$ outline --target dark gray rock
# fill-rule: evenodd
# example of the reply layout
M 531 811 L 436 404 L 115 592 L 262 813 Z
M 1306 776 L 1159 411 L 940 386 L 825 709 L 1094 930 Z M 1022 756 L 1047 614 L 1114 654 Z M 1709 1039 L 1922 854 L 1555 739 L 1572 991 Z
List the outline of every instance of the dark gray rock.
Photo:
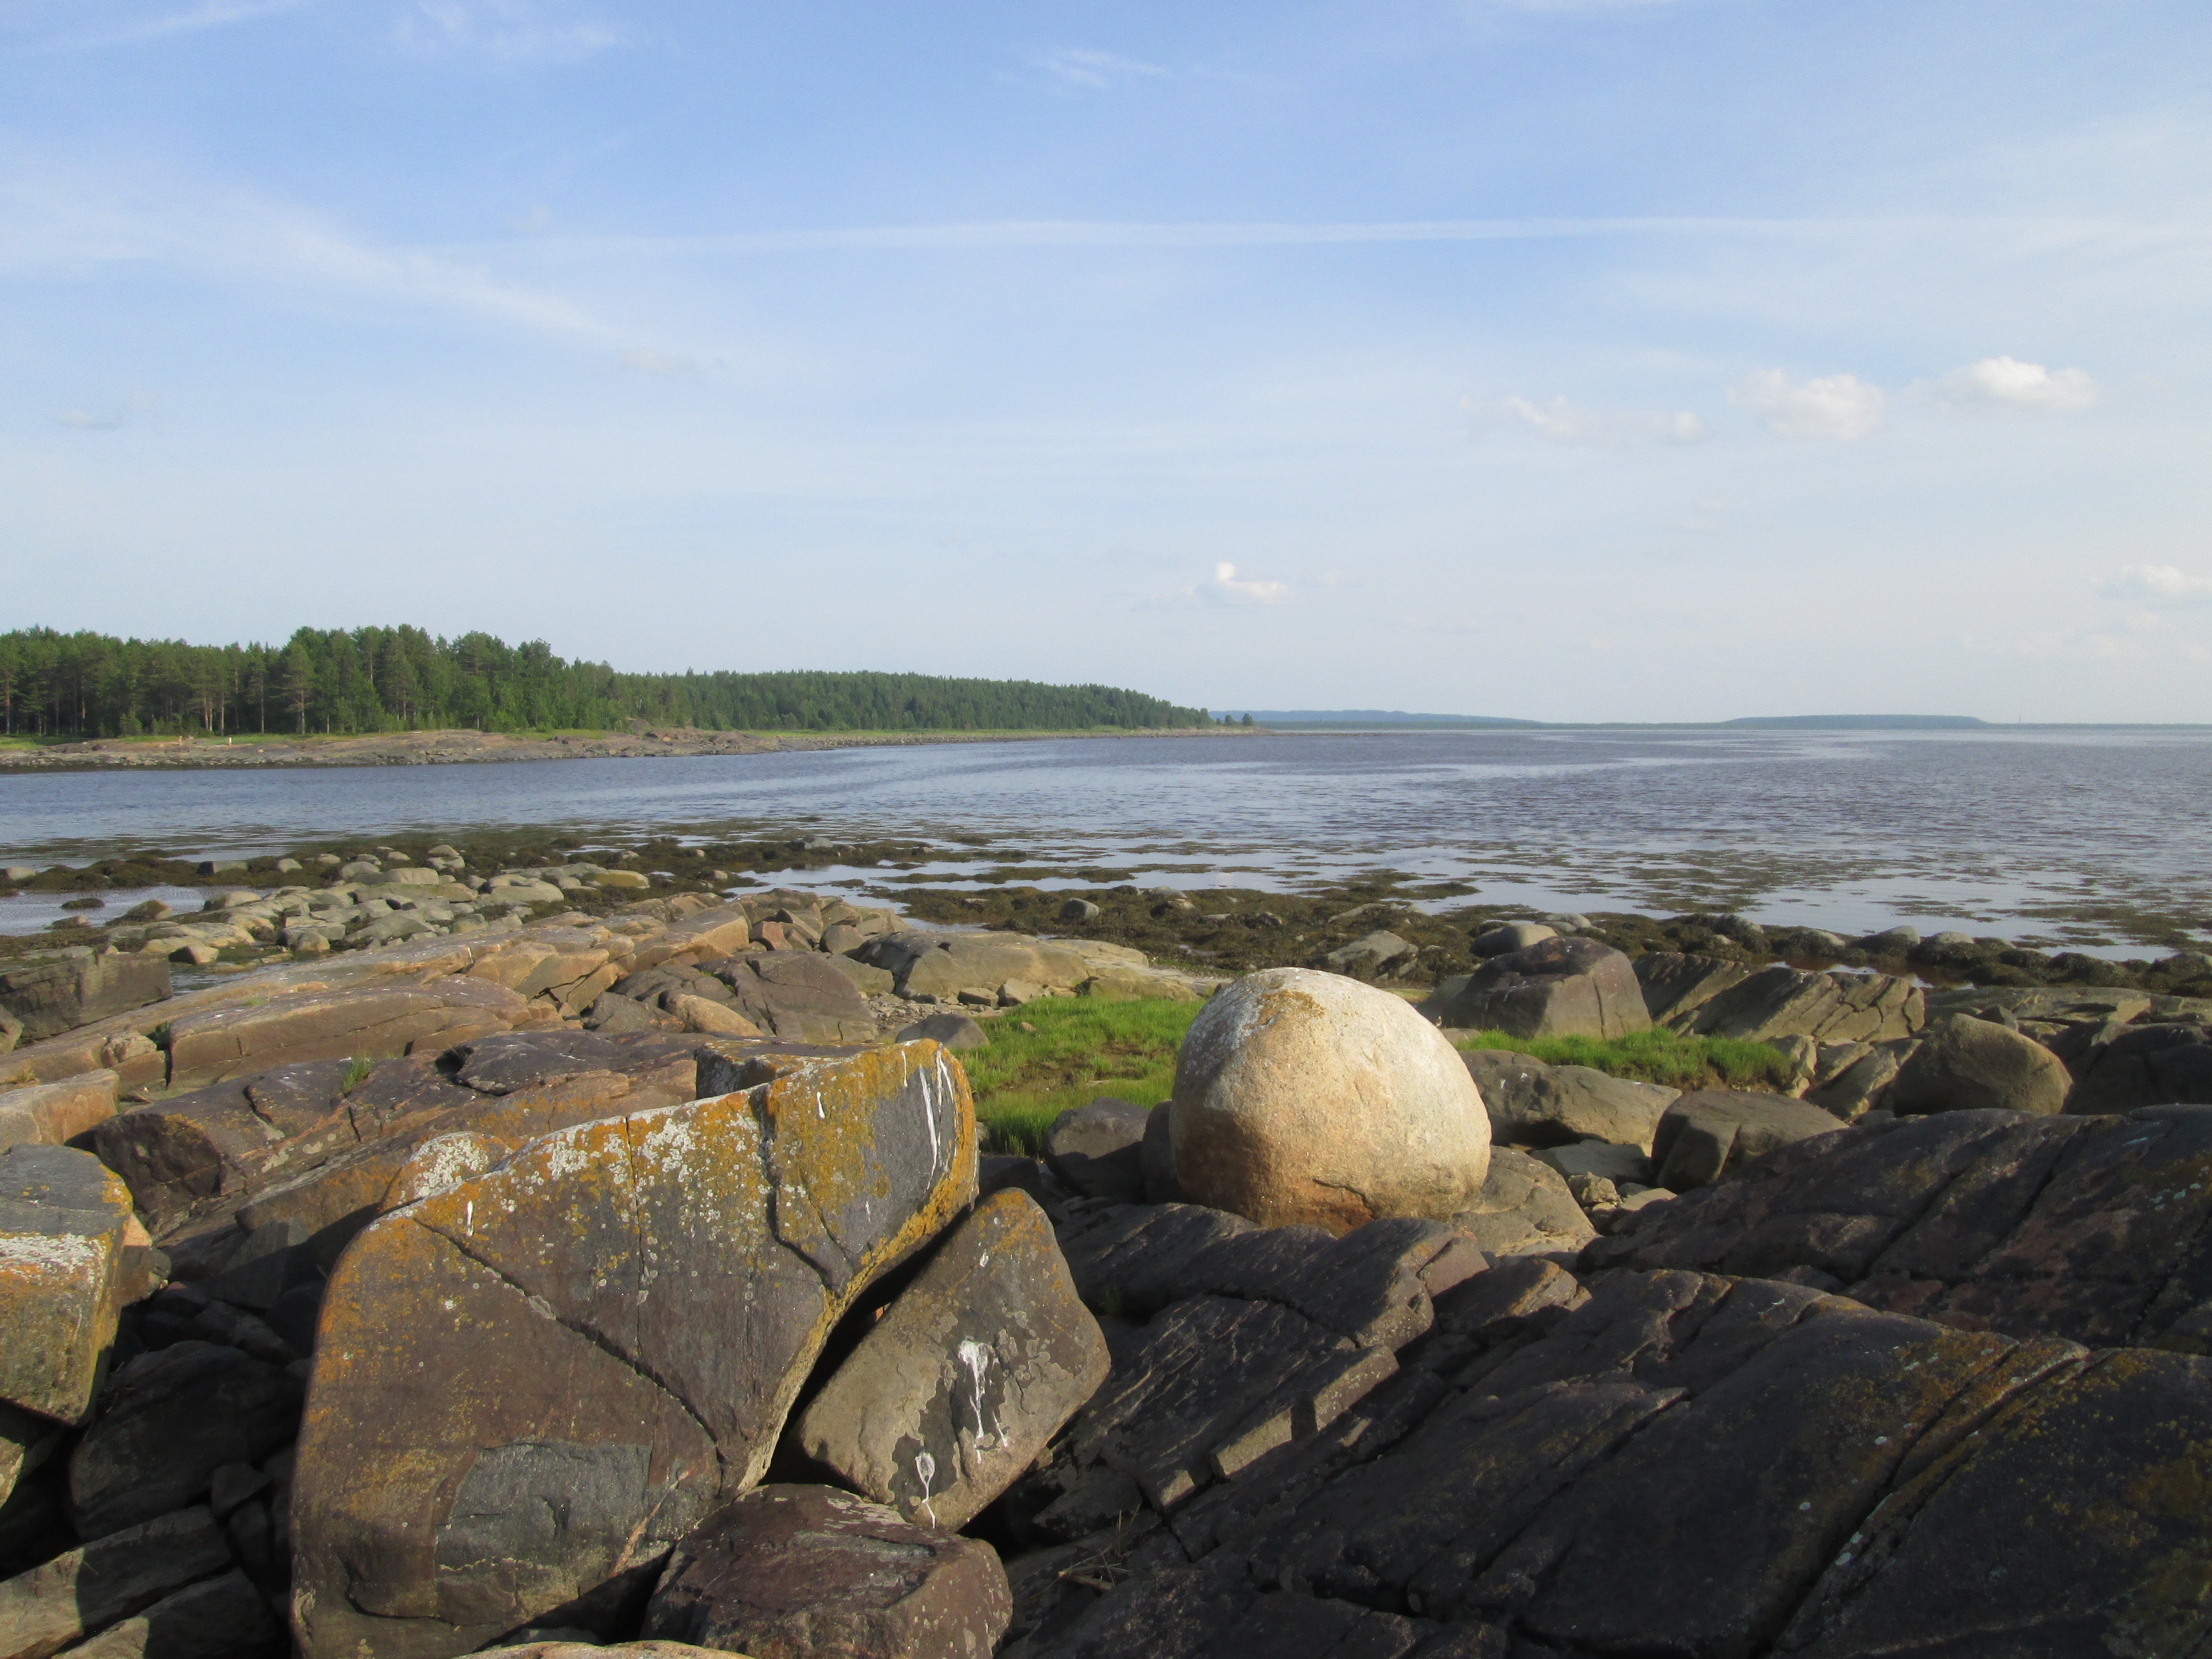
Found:
M 1097 1322 L 1079 1299 L 1044 1212 L 1026 1194 L 1007 1190 L 984 1201 L 939 1245 L 920 1277 L 904 1289 L 828 1380 L 799 1420 L 798 1440 L 809 1456 L 872 1501 L 890 1505 L 908 1520 L 949 1532 L 962 1528 L 1013 1481 L 1105 1379 L 1110 1362 Z
M 274 1659 L 289 1650 L 289 1634 L 270 1612 L 261 1593 L 244 1574 L 234 1571 L 179 1589 L 70 1651 L 84 1659 Z
M 1147 1116 L 1139 1156 L 1145 1202 L 1155 1205 L 1185 1202 L 1186 1196 L 1176 1175 L 1172 1133 L 1172 1100 L 1154 1107 Z
M 1542 923 L 1528 921 L 1498 923 L 1479 931 L 1471 938 L 1471 954 L 1485 959 L 1510 953 L 1558 936 L 1557 930 Z
M 2167 1104 L 2212 1104 L 2212 1032 L 2196 1025 L 2153 1024 L 2126 1028 L 2113 1034 L 2090 1059 L 2066 1097 L 2063 1109 L 2073 1115 L 2127 1113 L 2142 1107 Z
M 877 1024 L 859 990 L 849 977 L 819 953 L 806 949 L 749 953 L 708 965 L 710 971 L 730 988 L 737 1011 L 779 1039 L 790 1042 L 838 1043 L 871 1042 L 878 1036 Z
M 1883 1098 L 1887 1109 L 1899 1115 L 1967 1109 L 2005 1109 L 2048 1115 L 2062 1109 L 2073 1083 L 2059 1057 L 2032 1039 L 1999 1024 L 1966 1016 L 1952 1016 L 1927 1027 L 1917 1048 L 1903 1063 Z
M 1482 1094 L 1496 1143 L 1542 1147 L 1592 1139 L 1648 1149 L 1660 1117 L 1680 1093 L 1671 1088 L 1611 1076 L 1589 1066 L 1553 1066 L 1510 1050 L 1478 1048 L 1463 1051 L 1463 1060 Z
M 1492 959 L 1473 974 L 1446 980 L 1419 1007 L 1424 1016 L 1442 1025 L 1474 1030 L 1498 1030 L 1519 1037 L 1576 1035 L 1612 1038 L 1650 1028 L 1650 1022 L 1633 965 L 1625 954 L 1589 939 L 1554 938 Z
M 988 1544 L 912 1525 L 891 1511 L 830 1487 L 772 1485 L 758 1488 L 712 1516 L 678 1547 L 650 1602 L 644 1636 L 750 1654 L 758 1659 L 985 1659 L 1006 1626 L 1012 1609 L 1006 1574 Z
M 902 1029 L 894 1039 L 901 1042 L 925 1039 L 934 1041 L 950 1050 L 961 1053 L 984 1046 L 987 1038 L 981 1024 L 967 1016 L 948 1013 L 929 1015 Z
M 617 1033 L 646 1031 L 657 1029 L 653 1012 L 642 1003 L 610 990 L 599 995 L 585 1015 L 583 1022 L 586 1028 L 598 1032 Z
M 17 1027 L 20 1043 L 38 1042 L 95 1021 L 169 999 L 172 990 L 168 963 L 159 957 L 75 946 L 48 959 L 15 963 L 0 969 L 0 1008 Z
M 1703 1091 L 1685 1094 L 1668 1108 L 1655 1132 L 1651 1154 L 1660 1185 L 1679 1194 L 1710 1183 L 1778 1148 L 1800 1139 L 1840 1131 L 1845 1126 L 1826 1110 L 1786 1097 L 1751 1091 Z
M 1655 951 L 1635 958 L 1635 968 L 1651 1021 L 1671 1029 L 1682 1029 L 1707 1002 L 1748 977 L 1752 969 L 1743 963 L 1726 958 Z
M 224 1573 L 233 1563 L 222 1534 L 207 1508 L 183 1509 L 81 1546 L 0 1584 L 0 1652 L 13 1659 L 44 1659 L 146 1608 L 190 1583 Z
M 300 1378 L 231 1347 L 188 1340 L 135 1359 L 118 1375 L 100 1402 L 99 1414 L 76 1446 L 70 1462 L 68 1504 L 71 1520 L 81 1537 L 93 1540 L 194 1503 L 206 1497 L 214 1471 L 228 1463 L 257 1461 L 295 1436 L 304 1391 Z
M 1378 930 L 1325 953 L 1320 964 L 1331 971 L 1364 979 L 1391 978 L 1415 964 L 1420 948 L 1395 933 Z
M 1452 1224 L 1466 1234 L 1482 1250 L 1494 1256 L 1559 1254 L 1571 1256 L 1596 1237 L 1589 1219 L 1559 1170 L 1515 1148 L 1493 1146 L 1488 1176 L 1476 1204 L 1452 1217 Z
M 1148 1109 L 1111 1097 L 1104 1097 L 1061 1113 L 1044 1136 L 1044 1159 L 1055 1176 L 1071 1190 L 1085 1197 L 1125 1202 L 1143 1201 L 1146 1195 L 1141 1150 L 1152 1114 Z

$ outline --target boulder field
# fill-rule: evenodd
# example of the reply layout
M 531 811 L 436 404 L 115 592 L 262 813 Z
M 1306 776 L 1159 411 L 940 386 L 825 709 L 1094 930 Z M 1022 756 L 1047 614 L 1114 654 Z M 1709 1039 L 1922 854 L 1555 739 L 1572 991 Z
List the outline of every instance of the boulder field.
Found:
M 1162 1107 L 1099 1098 L 1053 1125 L 1040 1159 L 984 1152 L 951 1012 L 883 1036 L 921 1006 L 1117 994 L 1171 977 L 1144 963 L 1018 937 L 869 932 L 790 899 L 713 909 L 653 899 L 612 915 L 433 939 L 264 971 L 30 1044 L 0 1121 L 0 1658 L 441 1659 L 459 1653 L 766 1659 L 1195 1658 L 1598 1659 L 2076 1653 L 2204 1658 L 2212 1623 L 2212 1128 L 2203 1024 L 2177 999 L 1938 994 L 1876 976 L 1632 965 L 1579 939 L 1498 939 L 1482 985 L 1443 990 L 1428 1011 L 1350 976 L 1285 969 L 1237 981 L 1199 1013 Z M 1672 1091 L 1449 1042 L 1441 1016 L 1632 1024 L 1625 997 L 1652 1024 L 1759 1034 L 1793 1058 L 1796 1091 Z

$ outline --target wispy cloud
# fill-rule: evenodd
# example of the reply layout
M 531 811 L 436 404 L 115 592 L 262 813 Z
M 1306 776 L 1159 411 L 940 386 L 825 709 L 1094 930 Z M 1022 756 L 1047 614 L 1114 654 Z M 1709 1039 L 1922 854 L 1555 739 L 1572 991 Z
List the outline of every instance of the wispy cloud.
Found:
M 1065 88 L 1092 92 L 1110 92 L 1147 81 L 1165 78 L 1171 73 L 1167 68 L 1103 51 L 1082 48 L 1061 48 L 1027 54 L 1026 62 L 1052 82 Z
M 695 358 L 663 353 L 648 349 L 633 348 L 620 352 L 619 362 L 625 369 L 664 377 L 678 377 L 701 373 L 708 366 Z
M 58 38 L 52 44 L 65 48 L 93 48 L 140 44 L 245 23 L 321 3 L 321 0 L 204 0 L 182 9 L 167 5 L 155 9 L 131 8 L 138 15 L 120 16 L 105 26 L 95 25 Z
M 1846 374 L 1794 382 L 1779 368 L 1747 375 L 1729 392 L 1729 402 L 1759 416 L 1773 432 L 1786 437 L 1850 441 L 1864 437 L 1881 428 L 1887 398 L 1883 390 Z
M 1938 399 L 1954 405 L 2036 412 L 2067 412 L 2087 408 L 2097 403 L 2100 392 L 2092 375 L 2079 368 L 2052 369 L 2001 355 L 1947 373 L 1934 381 L 1929 388 Z
M 429 55 L 473 55 L 505 62 L 560 62 L 578 60 L 623 43 L 623 33 L 617 26 L 569 6 L 546 3 L 546 0 L 413 0 L 395 24 L 395 36 L 404 47 Z
M 155 408 L 156 401 L 151 394 L 140 389 L 98 409 L 74 408 L 58 412 L 54 418 L 60 424 L 80 430 L 102 432 L 119 429 Z
M 333 298 L 444 313 L 612 347 L 612 331 L 566 299 L 502 279 L 482 264 L 436 251 L 383 246 L 356 234 L 330 217 L 280 200 L 175 177 L 120 179 L 14 154 L 0 155 L 0 273 L 80 276 L 99 269 L 158 268 L 197 280 L 326 301 Z
M 2100 595 L 2108 599 L 2165 608 L 2212 606 L 2212 578 L 2193 575 L 2171 565 L 2135 564 L 2123 567 L 2118 573 L 2099 585 Z
M 1693 412 L 1598 408 L 1575 404 L 1562 394 L 1541 403 L 1511 395 L 1489 405 L 1463 398 L 1462 407 L 1480 422 L 1499 416 L 1518 422 L 1546 439 L 1557 443 L 1600 447 L 1614 447 L 1653 444 L 1684 444 L 1699 442 L 1708 434 L 1704 422 Z
M 1212 576 L 1198 590 L 1203 596 L 1217 603 L 1227 605 L 1262 605 L 1280 603 L 1290 599 L 1289 586 L 1279 581 L 1238 578 L 1235 564 L 1223 561 L 1215 565 Z

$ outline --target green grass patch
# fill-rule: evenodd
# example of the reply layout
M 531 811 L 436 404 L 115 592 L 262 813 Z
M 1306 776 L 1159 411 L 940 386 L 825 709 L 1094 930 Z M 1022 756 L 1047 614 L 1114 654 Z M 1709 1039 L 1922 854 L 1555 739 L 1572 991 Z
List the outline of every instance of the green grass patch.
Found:
M 982 1023 L 987 1046 L 960 1055 L 974 1091 L 979 1120 L 989 1129 L 994 1149 L 1038 1153 L 1046 1129 L 1060 1112 L 1109 1095 L 1150 1107 L 1170 1097 L 1179 1044 L 1202 1004 L 1164 1000 L 1095 1000 L 1087 997 L 1042 1000 Z
M 1497 1048 L 1527 1054 L 1547 1064 L 1585 1066 L 1620 1077 L 1659 1084 L 1685 1091 L 1709 1088 L 1761 1090 L 1786 1088 L 1793 1077 L 1789 1062 L 1779 1052 L 1759 1042 L 1685 1036 L 1656 1029 L 1615 1039 L 1570 1036 L 1526 1039 L 1496 1031 L 1478 1032 L 1457 1040 L 1460 1049 Z

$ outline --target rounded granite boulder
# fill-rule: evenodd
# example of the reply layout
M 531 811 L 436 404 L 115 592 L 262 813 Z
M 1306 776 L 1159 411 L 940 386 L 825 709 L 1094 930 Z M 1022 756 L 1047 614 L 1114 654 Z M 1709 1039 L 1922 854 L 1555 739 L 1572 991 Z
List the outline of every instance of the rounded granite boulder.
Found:
M 1219 990 L 1194 1023 L 1180 1049 L 1173 1098 L 1171 1133 L 1177 1181 L 1191 1200 L 1243 1215 L 1264 1225 L 1313 1224 L 1340 1234 L 1382 1217 L 1449 1217 L 1465 1208 L 1482 1188 L 1490 1164 L 1490 1121 L 1478 1089 L 1450 1043 L 1401 998 L 1344 976 L 1296 968 L 1258 972 Z

